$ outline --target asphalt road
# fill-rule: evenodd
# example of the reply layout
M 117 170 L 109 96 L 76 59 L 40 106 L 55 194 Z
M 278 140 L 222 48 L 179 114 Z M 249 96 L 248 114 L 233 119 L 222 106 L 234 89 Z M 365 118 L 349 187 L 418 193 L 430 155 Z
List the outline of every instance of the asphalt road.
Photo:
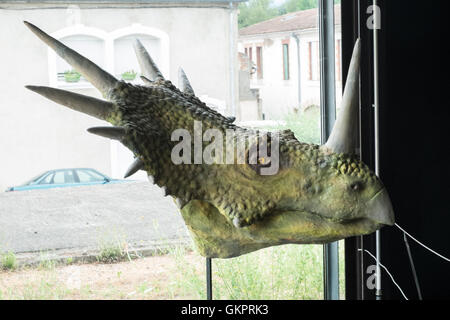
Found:
M 177 241 L 188 237 L 187 231 L 178 209 L 171 197 L 164 197 L 161 188 L 147 182 L 129 182 L 118 184 L 50 189 L 0 193 L 0 252 L 10 250 L 17 253 L 67 249 L 75 249 L 82 250 L 88 248 L 93 249 L 117 241 L 125 241 L 131 246 L 137 247 L 150 246 L 169 241 Z

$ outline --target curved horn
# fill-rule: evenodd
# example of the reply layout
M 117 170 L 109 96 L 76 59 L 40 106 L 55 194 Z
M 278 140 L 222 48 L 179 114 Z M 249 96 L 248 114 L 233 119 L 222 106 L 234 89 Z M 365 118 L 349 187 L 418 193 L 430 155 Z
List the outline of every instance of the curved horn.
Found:
M 195 94 L 193 89 L 183 69 L 180 67 L 178 71 L 178 86 L 180 90 L 180 91 L 193 95 Z
M 26 88 L 39 94 L 55 102 L 63 105 L 72 109 L 95 117 L 104 120 L 110 115 L 113 108 L 113 104 L 109 102 L 88 96 L 64 90 L 49 87 L 41 86 L 26 86 Z
M 354 153 L 358 143 L 357 140 L 358 120 L 357 115 L 358 115 L 359 95 L 359 75 L 361 48 L 360 39 L 358 38 L 355 44 L 348 73 L 341 105 L 341 109 L 338 116 L 331 133 L 325 145 L 327 147 L 336 153 Z
M 24 20 L 25 25 L 36 35 L 51 48 L 62 58 L 81 74 L 105 96 L 106 96 L 109 90 L 114 87 L 117 82 L 117 79 L 86 58 L 76 52 L 63 44 L 59 41 L 50 36 L 32 24 Z
M 137 38 L 134 43 L 134 49 L 143 75 L 151 80 L 164 79 L 162 74 L 155 63 L 142 44 Z

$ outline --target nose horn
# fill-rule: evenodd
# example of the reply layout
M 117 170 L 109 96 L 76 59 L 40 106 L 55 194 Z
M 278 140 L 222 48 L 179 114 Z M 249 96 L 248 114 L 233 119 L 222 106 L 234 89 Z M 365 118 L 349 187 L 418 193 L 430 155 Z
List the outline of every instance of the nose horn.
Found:
M 393 207 L 387 191 L 384 189 L 378 193 L 369 201 L 367 205 L 366 216 L 367 218 L 372 220 L 377 223 L 391 226 L 395 223 Z

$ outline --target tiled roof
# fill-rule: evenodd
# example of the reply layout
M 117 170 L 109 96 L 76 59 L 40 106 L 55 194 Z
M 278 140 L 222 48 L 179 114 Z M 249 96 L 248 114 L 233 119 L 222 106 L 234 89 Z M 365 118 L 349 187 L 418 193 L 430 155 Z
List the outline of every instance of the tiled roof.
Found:
M 280 16 L 243 28 L 239 30 L 239 35 L 242 36 L 255 35 L 269 33 L 288 31 L 304 30 L 307 29 L 318 28 L 318 8 L 312 9 L 293 12 Z M 340 5 L 335 5 L 335 25 L 340 25 L 341 21 L 341 14 Z

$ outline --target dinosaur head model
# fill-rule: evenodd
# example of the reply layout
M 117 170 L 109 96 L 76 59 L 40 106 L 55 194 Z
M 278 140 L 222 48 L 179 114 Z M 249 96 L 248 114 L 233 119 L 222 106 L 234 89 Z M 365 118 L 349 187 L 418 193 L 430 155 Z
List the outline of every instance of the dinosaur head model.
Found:
M 232 118 L 224 116 L 209 108 L 197 98 L 183 70 L 179 71 L 179 89 L 165 79 L 141 43 L 136 40 L 135 49 L 142 72 L 145 85 L 134 85 L 121 81 L 30 23 L 24 22 L 34 33 L 97 88 L 107 100 L 102 100 L 54 88 L 38 86 L 26 86 L 31 90 L 72 109 L 110 122 L 113 126 L 89 128 L 89 132 L 120 141 L 135 154 L 136 159 L 125 174 L 126 178 L 139 170 L 145 170 L 155 183 L 176 200 L 185 221 L 201 254 L 210 257 L 229 258 L 270 246 L 288 243 L 324 243 L 352 236 L 370 233 L 385 225 L 392 225 L 394 221 L 392 206 L 385 188 L 373 172 L 353 154 L 356 146 L 357 100 L 360 47 L 358 40 L 355 46 L 340 113 L 330 138 L 323 147 L 299 142 L 290 130 L 263 134 L 259 132 L 234 125 Z

